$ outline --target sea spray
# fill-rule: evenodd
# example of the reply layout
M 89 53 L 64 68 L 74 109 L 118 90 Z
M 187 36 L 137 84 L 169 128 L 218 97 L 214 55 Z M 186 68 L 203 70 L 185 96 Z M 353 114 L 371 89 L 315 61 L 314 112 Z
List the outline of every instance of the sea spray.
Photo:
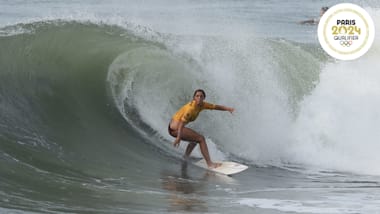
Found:
M 319 82 L 310 95 L 306 96 L 300 104 L 300 112 L 295 122 L 293 133 L 294 141 L 292 148 L 294 155 L 296 161 L 303 164 L 309 164 L 331 169 L 371 174 L 380 174 L 380 169 L 375 165 L 380 161 L 378 153 L 380 146 L 378 142 L 380 138 L 380 104 L 379 100 L 380 94 L 380 74 L 378 69 L 380 65 L 378 58 L 380 51 L 380 37 L 376 36 L 372 47 L 367 54 L 359 59 L 352 61 L 340 61 L 327 63 L 321 73 Z M 371 14 L 376 24 L 377 35 L 379 35 L 379 11 L 372 11 Z

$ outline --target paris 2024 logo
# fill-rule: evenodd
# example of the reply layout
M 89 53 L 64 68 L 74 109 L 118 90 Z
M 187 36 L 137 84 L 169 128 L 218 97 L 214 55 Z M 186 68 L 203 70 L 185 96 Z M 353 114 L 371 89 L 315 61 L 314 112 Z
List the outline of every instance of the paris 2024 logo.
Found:
M 321 18 L 318 27 L 318 39 L 323 49 L 331 56 L 337 59 L 344 60 L 351 60 L 359 58 L 369 50 L 374 40 L 375 34 L 375 30 L 373 21 L 369 14 L 364 9 L 357 5 L 348 3 L 343 3 L 334 6 L 327 10 Z

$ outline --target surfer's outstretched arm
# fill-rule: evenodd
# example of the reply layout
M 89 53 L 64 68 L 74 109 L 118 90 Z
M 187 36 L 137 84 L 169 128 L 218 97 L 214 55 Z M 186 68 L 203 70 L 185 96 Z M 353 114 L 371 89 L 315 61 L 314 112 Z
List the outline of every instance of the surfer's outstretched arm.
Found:
M 228 111 L 231 113 L 233 113 L 235 109 L 230 107 L 219 105 L 215 105 L 215 110 Z

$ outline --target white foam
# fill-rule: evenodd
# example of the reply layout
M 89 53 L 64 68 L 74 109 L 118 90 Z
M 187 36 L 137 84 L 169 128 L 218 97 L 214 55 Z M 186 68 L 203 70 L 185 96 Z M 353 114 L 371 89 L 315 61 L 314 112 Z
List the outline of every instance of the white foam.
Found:
M 327 213 L 331 214 L 334 213 L 354 213 L 347 210 L 342 210 L 338 208 L 320 207 L 323 202 L 317 201 L 305 201 L 287 200 L 265 199 L 243 199 L 238 202 L 239 204 L 257 208 L 267 209 L 271 209 L 280 211 L 284 212 L 307 213 L 316 213 L 320 214 Z
M 321 73 L 319 83 L 309 96 L 306 97 L 301 104 L 300 111 L 294 126 L 294 143 L 292 146 L 293 153 L 295 158 L 298 162 L 321 166 L 331 169 L 361 173 L 380 175 L 380 168 L 376 167 L 380 160 L 378 153 L 380 146 L 378 142 L 380 138 L 380 73 L 378 69 L 380 66 L 379 58 L 380 48 L 380 37 L 377 36 L 371 50 L 364 56 L 358 60 L 350 61 L 341 61 L 327 64 Z M 375 22 L 380 18 L 379 13 L 375 13 Z M 377 22 L 376 29 L 380 29 L 380 22 Z
M 365 199 L 365 195 L 359 194 L 352 194 L 349 196 L 346 195 L 341 197 L 327 197 L 326 200 L 293 200 L 277 199 L 255 198 L 248 198 L 242 199 L 237 201 L 238 204 L 256 208 L 264 209 L 268 209 L 275 210 L 283 212 L 306 213 L 311 213 L 322 214 L 326 213 L 331 214 L 339 214 L 344 213 L 348 214 L 353 213 L 376 213 L 378 210 L 378 204 L 380 201 L 374 200 L 369 201 Z

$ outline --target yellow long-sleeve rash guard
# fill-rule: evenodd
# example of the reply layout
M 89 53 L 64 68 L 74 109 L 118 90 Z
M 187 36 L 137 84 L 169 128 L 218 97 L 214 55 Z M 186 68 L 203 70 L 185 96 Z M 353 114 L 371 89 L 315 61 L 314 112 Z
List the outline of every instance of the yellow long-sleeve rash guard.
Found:
M 195 120 L 198 116 L 201 111 L 205 109 L 214 110 L 216 107 L 216 105 L 211 103 L 203 102 L 202 106 L 198 106 L 195 102 L 196 101 L 192 101 L 186 104 L 182 107 L 173 115 L 172 120 L 177 121 L 181 121 L 185 123 L 191 122 Z

